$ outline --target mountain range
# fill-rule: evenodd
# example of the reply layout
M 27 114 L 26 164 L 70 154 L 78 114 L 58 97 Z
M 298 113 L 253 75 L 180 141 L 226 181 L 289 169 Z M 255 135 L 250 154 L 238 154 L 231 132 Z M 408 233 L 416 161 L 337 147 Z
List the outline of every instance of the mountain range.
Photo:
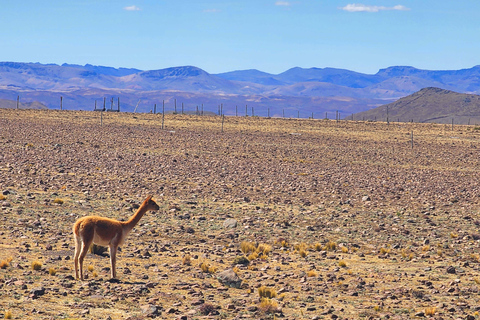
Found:
M 0 62 L 0 99 L 16 100 L 18 96 L 23 103 L 37 101 L 50 108 L 59 108 L 61 96 L 64 109 L 75 109 L 92 110 L 96 102 L 102 106 L 105 96 L 108 103 L 106 107 L 110 107 L 112 97 L 116 101 L 120 98 L 122 111 L 134 111 L 137 107 L 139 112 L 149 112 L 157 103 L 157 112 L 164 101 L 168 111 L 174 110 L 176 102 L 178 113 L 183 102 L 185 110 L 193 110 L 203 105 L 204 109 L 217 112 L 220 104 L 225 114 L 249 115 L 298 117 L 332 118 L 337 110 L 343 117 L 390 103 L 427 87 L 434 87 L 464 93 L 480 93 L 480 65 L 469 69 L 439 71 L 423 70 L 406 66 L 395 66 L 380 70 L 375 74 L 366 74 L 343 69 L 327 68 L 302 68 L 296 67 L 279 74 L 272 74 L 256 70 L 242 70 L 216 74 L 212 74 L 193 66 L 187 66 L 145 71 L 131 68 L 117 68 L 101 66 L 62 64 L 64 65 L 14 62 Z

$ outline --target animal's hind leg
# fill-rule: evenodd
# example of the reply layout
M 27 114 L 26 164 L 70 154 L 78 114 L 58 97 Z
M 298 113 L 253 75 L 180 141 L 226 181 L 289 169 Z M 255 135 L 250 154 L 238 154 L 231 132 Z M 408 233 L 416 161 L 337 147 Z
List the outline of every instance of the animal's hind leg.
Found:
M 82 280 L 84 280 L 83 273 L 83 265 L 84 259 L 93 241 L 93 239 L 84 239 L 81 244 L 81 251 L 79 257 L 80 278 Z
M 78 267 L 79 261 L 79 257 L 82 244 L 81 238 L 75 234 L 74 233 L 75 247 L 74 261 L 75 269 L 75 278 L 78 279 L 79 277 Z

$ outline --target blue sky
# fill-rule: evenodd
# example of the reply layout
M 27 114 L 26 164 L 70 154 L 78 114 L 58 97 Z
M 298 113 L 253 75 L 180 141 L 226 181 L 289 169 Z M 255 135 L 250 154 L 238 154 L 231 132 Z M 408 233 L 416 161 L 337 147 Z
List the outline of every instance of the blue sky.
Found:
M 195 0 L 117 0 L 3 0 L 0 4 L 0 61 L 88 64 L 148 70 L 187 65 L 193 65 L 212 73 L 249 69 L 255 69 L 272 73 L 280 73 L 292 67 L 336 67 L 367 73 L 376 73 L 378 69 L 396 65 L 407 65 L 424 69 L 437 70 L 469 68 L 480 64 L 480 1 L 468 0 L 358 0 L 295 0 L 287 1 L 265 0 Z

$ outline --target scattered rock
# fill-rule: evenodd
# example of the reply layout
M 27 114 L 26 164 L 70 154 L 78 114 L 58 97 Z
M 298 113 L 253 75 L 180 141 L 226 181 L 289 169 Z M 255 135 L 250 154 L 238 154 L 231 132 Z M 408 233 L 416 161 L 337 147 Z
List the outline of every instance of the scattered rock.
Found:
M 237 220 L 235 219 L 229 218 L 224 221 L 223 226 L 224 228 L 229 229 L 236 228 L 237 226 Z
M 448 268 L 447 266 L 446 272 L 449 274 L 456 274 L 456 270 L 455 267 L 451 266 L 449 266 Z
M 242 281 L 234 271 L 230 268 L 223 271 L 217 274 L 217 279 L 223 284 L 229 287 L 240 288 Z
M 143 314 L 147 317 L 154 318 L 160 315 L 161 313 L 162 308 L 158 306 L 149 304 L 148 305 L 144 305 L 140 307 L 142 314 Z

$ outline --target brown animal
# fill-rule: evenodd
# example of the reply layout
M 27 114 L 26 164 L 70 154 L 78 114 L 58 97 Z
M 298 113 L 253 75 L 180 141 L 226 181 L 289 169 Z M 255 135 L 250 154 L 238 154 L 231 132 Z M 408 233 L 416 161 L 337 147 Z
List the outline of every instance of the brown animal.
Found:
M 80 271 L 80 279 L 84 281 L 83 272 L 83 262 L 88 250 L 93 243 L 104 246 L 109 246 L 111 265 L 111 274 L 112 278 L 116 278 L 116 256 L 117 248 L 123 244 L 127 236 L 145 213 L 150 210 L 158 210 L 159 206 L 152 200 L 152 196 L 148 196 L 129 220 L 125 222 L 97 216 L 88 216 L 78 219 L 73 226 L 73 231 L 75 242 L 75 254 L 74 258 L 75 266 L 75 275 L 78 280 Z

